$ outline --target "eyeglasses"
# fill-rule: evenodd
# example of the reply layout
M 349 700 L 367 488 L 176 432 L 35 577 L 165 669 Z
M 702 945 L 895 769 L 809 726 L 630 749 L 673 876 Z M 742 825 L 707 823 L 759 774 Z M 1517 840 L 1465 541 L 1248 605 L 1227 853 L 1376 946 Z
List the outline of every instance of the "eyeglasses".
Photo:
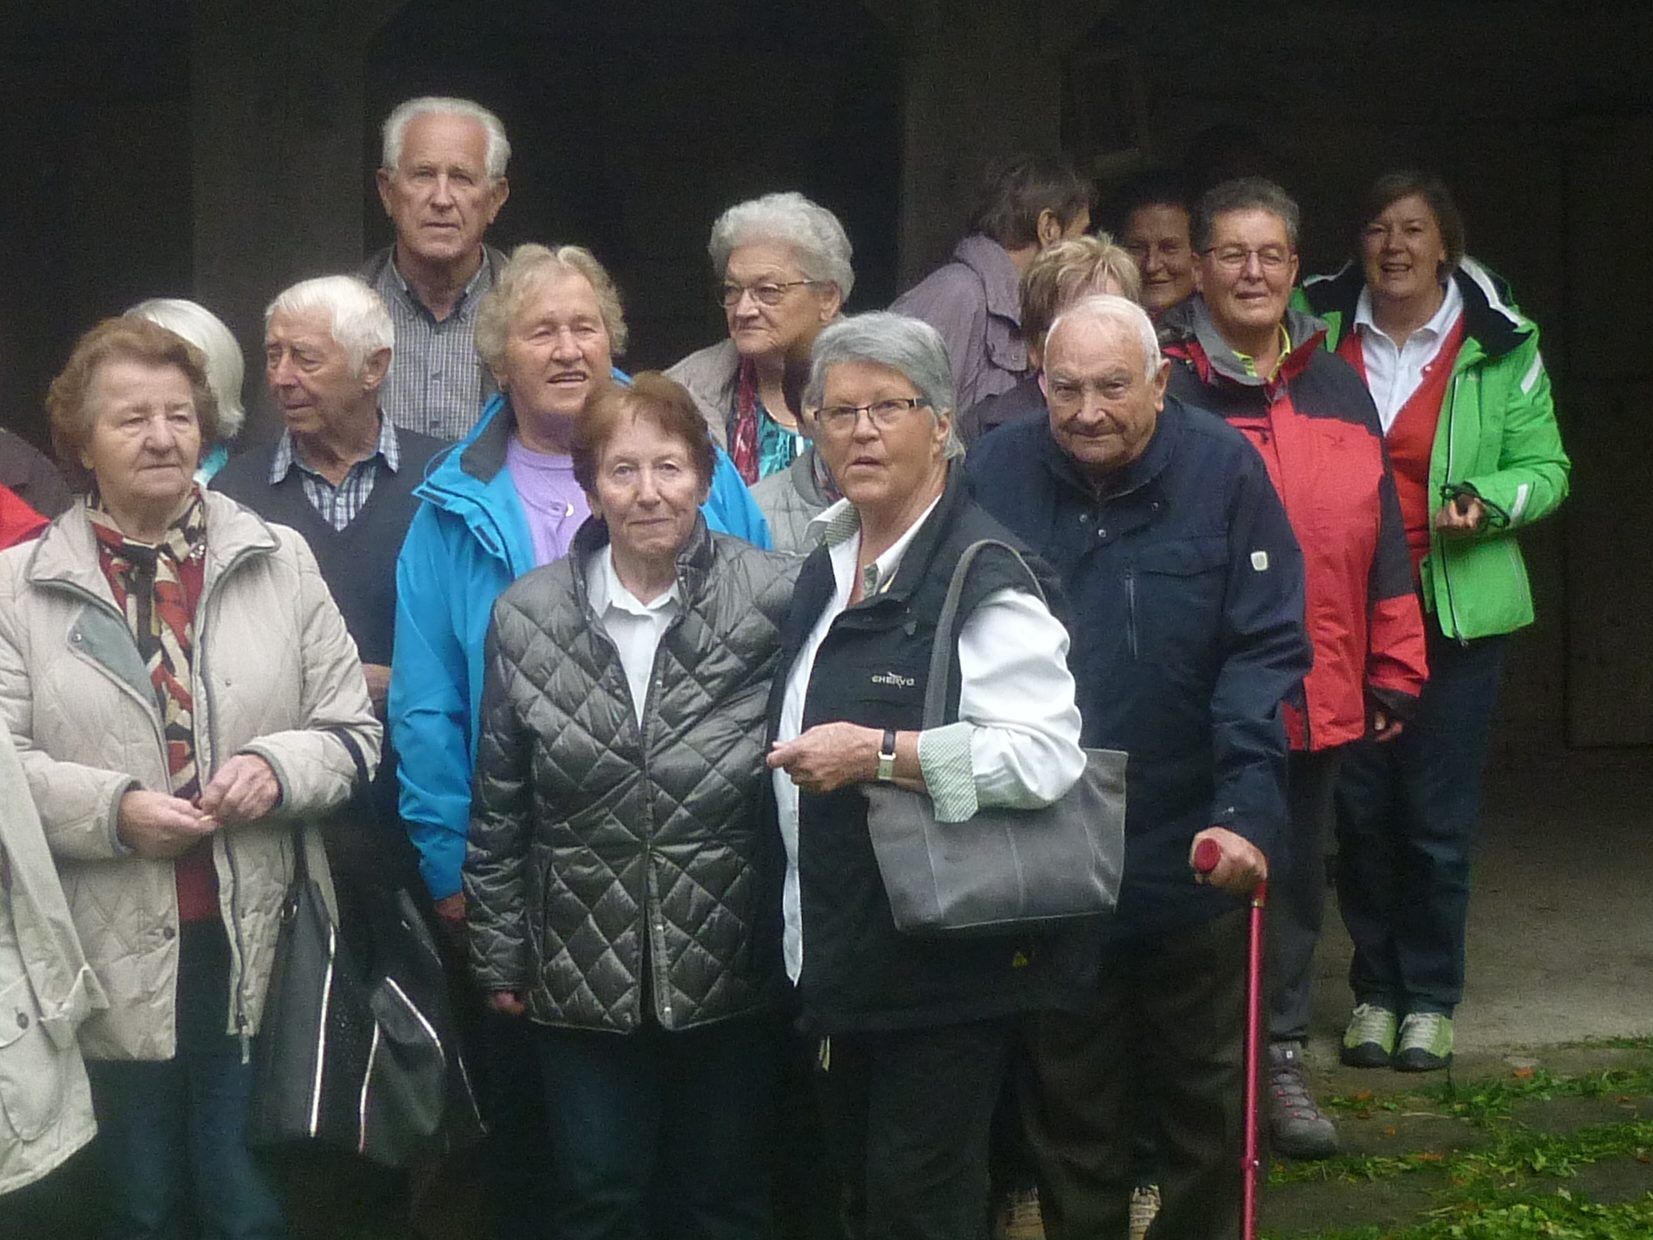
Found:
M 1288 265 L 1292 257 L 1291 249 L 1272 245 L 1253 249 L 1239 246 L 1213 247 L 1202 252 L 1219 266 L 1228 271 L 1239 271 L 1247 266 L 1251 258 L 1255 257 L 1263 270 L 1273 272 L 1280 271 Z
M 880 430 L 890 429 L 910 410 L 921 406 L 928 407 L 930 402 L 922 397 L 885 399 L 866 405 L 831 405 L 820 408 L 815 415 L 819 425 L 831 435 L 848 435 L 859 422 L 859 417 L 864 411 L 874 427 Z
M 766 306 L 778 306 L 791 288 L 819 284 L 814 280 L 804 279 L 784 282 L 765 282 L 752 285 L 742 285 L 731 282 L 724 283 L 714 290 L 714 295 L 720 305 L 727 309 L 737 305 L 745 293 L 750 292 L 757 302 Z

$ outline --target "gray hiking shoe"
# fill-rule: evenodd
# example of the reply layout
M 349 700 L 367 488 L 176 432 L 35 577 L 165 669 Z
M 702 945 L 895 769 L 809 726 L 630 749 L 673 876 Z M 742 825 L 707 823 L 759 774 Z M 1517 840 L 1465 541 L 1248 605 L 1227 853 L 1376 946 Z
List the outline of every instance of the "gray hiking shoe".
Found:
M 1292 1159 L 1306 1160 L 1330 1157 L 1338 1152 L 1339 1142 L 1335 1124 L 1319 1108 L 1309 1089 L 1301 1060 L 1302 1044 L 1297 1042 L 1274 1042 L 1269 1046 L 1267 1112 L 1272 1148 L 1276 1153 Z
M 1151 1225 L 1161 1209 L 1161 1195 L 1157 1184 L 1138 1185 L 1132 1192 L 1129 1205 L 1129 1240 L 1144 1240 Z
M 1454 1039 L 1452 1018 L 1443 1013 L 1409 1013 L 1400 1027 L 1398 1047 L 1393 1058 L 1393 1067 L 1399 1071 L 1417 1072 L 1439 1070 L 1448 1066 L 1452 1059 Z
M 1348 1066 L 1368 1068 L 1389 1066 L 1394 1052 L 1400 1018 L 1394 1010 L 1371 1003 L 1361 1003 L 1355 1007 L 1344 1036 L 1340 1052 L 1341 1061 Z

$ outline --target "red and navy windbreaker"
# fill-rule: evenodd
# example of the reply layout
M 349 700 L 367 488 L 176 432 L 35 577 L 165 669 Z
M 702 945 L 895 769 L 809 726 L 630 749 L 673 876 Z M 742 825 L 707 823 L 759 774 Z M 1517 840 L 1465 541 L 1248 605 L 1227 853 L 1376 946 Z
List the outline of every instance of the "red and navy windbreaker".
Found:
M 1404 719 L 1411 715 L 1427 675 L 1424 628 L 1411 573 L 1401 514 L 1376 411 L 1366 385 L 1346 362 L 1321 348 L 1325 327 L 1317 318 L 1288 310 L 1291 351 L 1272 380 L 1252 377 L 1216 330 L 1197 295 L 1167 313 L 1160 325 L 1167 355 L 1173 359 L 1170 391 L 1184 402 L 1214 411 L 1245 433 L 1264 460 L 1304 554 L 1306 619 L 1315 661 L 1304 682 L 1305 711 L 1287 706 L 1288 735 L 1293 749 L 1321 750 L 1365 736 L 1374 707 Z

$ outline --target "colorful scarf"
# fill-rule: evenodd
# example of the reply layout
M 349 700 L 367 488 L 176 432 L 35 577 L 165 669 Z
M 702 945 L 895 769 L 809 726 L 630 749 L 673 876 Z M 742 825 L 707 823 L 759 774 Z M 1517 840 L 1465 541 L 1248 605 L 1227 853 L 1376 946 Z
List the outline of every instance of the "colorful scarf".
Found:
M 169 527 L 161 543 L 153 545 L 128 539 L 94 497 L 87 510 L 97 540 L 101 567 L 136 643 L 154 689 L 163 722 L 173 796 L 193 800 L 201 791 L 194 745 L 191 675 L 195 612 L 202 590 L 206 544 L 205 507 L 198 486 L 187 508 Z
M 735 407 L 728 433 L 729 453 L 733 463 L 744 481 L 750 485 L 759 479 L 758 427 L 760 402 L 757 394 L 756 365 L 750 358 L 742 358 L 739 362 Z

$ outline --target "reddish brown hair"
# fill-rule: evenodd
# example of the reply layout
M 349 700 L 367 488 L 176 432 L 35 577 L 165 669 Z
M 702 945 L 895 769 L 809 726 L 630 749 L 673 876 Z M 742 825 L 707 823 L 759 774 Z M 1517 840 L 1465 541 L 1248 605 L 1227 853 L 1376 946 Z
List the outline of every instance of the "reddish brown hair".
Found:
M 642 417 L 655 425 L 664 435 L 682 441 L 689 450 L 689 459 L 704 489 L 710 487 L 716 463 L 716 452 L 706 421 L 686 388 L 658 371 L 646 371 L 636 374 L 629 385 L 617 382 L 603 386 L 587 403 L 576 424 L 572 454 L 575 479 L 588 494 L 595 494 L 598 468 L 604 450 L 624 422 Z
M 179 335 L 147 319 L 132 314 L 103 320 L 79 338 L 62 372 L 51 382 L 46 401 L 53 446 L 60 462 L 71 475 L 85 481 L 80 455 L 90 438 L 94 413 L 88 406 L 89 390 L 98 367 L 108 361 L 130 361 L 158 367 L 174 366 L 189 379 L 203 452 L 217 441 L 219 429 L 217 405 L 207 378 L 205 356 L 198 348 Z

